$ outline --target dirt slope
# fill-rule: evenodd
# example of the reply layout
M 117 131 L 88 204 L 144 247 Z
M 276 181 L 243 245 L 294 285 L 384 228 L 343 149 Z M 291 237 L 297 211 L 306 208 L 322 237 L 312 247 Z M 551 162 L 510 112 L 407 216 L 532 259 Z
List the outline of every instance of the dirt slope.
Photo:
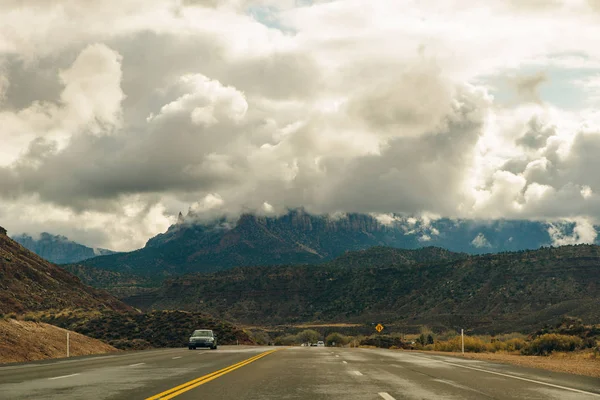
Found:
M 110 310 L 124 312 L 134 310 L 103 290 L 95 289 L 83 284 L 78 278 L 61 268 L 43 259 L 11 239 L 6 235 L 6 231 L 0 227 L 0 314 L 17 313 L 23 313 L 31 311 L 75 309 L 92 310 Z
M 92 338 L 45 323 L 30 322 L 11 319 L 4 320 L 0 319 L 0 363 L 30 361 L 66 357 L 66 334 L 70 331 L 70 355 L 75 356 L 105 353 L 118 351 L 114 347 Z

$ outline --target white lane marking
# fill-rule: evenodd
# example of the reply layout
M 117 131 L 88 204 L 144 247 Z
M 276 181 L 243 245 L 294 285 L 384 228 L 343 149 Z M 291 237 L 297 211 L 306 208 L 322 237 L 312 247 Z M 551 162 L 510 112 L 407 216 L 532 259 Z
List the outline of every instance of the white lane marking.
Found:
M 146 363 L 135 363 L 137 364 L 133 364 L 129 365 L 129 367 L 133 367 L 143 365 Z
M 177 356 L 179 357 L 174 357 L 172 358 L 173 360 L 182 358 L 182 356 Z
M 363 375 L 360 371 L 356 371 L 357 370 L 349 372 L 351 373 L 358 376 L 363 376 Z
M 347 361 L 342 361 L 342 363 L 347 364 Z
M 341 356 L 337 355 L 335 356 L 339 358 Z
M 377 394 L 383 398 L 383 399 L 388 400 L 394 400 L 396 399 L 387 393 L 385 392 L 381 392 Z
M 50 378 L 47 379 L 49 380 L 53 380 L 66 378 L 76 376 L 81 374 L 77 373 L 74 373 L 76 374 L 73 374 L 61 376 Z
M 46 367 L 50 365 L 64 364 L 91 361 L 117 357 L 117 356 L 113 355 L 108 356 L 92 357 L 83 359 L 65 360 L 61 360 L 53 362 L 35 363 L 29 363 L 25 365 L 11 366 L 0 366 L 0 371 L 9 370 L 28 368 L 37 367 Z
M 553 384 L 535 380 L 502 373 L 479 368 L 467 366 L 463 365 L 435 359 L 427 357 L 427 358 L 454 366 L 462 368 L 474 370 L 487 373 L 501 376 L 515 379 L 538 384 L 551 387 L 574 392 L 591 395 L 596 397 L 600 397 L 600 394 L 568 387 Z

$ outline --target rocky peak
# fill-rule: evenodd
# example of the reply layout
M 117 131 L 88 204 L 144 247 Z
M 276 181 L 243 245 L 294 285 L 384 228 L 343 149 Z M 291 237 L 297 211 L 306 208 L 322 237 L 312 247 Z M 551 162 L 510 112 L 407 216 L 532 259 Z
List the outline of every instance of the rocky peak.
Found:
M 185 219 L 182 213 L 183 212 L 179 212 L 178 217 L 177 224 L 183 224 L 185 221 Z
M 0 235 L 2 235 L 6 236 L 7 234 L 7 230 L 4 228 L 0 226 Z

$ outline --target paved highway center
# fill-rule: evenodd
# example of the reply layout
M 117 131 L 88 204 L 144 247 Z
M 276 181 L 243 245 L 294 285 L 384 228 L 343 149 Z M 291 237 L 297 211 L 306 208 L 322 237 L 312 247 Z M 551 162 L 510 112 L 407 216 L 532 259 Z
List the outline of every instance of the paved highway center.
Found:
M 377 399 L 544 399 L 600 399 L 600 379 L 458 358 L 409 352 L 375 349 L 352 349 L 312 347 L 280 348 L 269 347 L 223 346 L 216 350 L 164 349 L 0 366 L 0 399 L 60 399 L 192 399 Z

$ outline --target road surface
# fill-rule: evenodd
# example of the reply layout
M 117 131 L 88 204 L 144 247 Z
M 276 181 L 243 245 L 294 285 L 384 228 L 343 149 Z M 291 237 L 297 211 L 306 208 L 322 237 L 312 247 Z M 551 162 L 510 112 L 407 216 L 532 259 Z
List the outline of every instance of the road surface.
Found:
M 216 350 L 163 349 L 0 366 L 0 399 L 171 399 L 303 399 L 389 400 L 398 399 L 545 399 L 569 400 L 580 399 L 600 400 L 600 379 L 572 375 L 466 359 L 409 352 L 374 349 L 354 349 L 303 347 L 289 348 L 230 346 L 223 346 Z

